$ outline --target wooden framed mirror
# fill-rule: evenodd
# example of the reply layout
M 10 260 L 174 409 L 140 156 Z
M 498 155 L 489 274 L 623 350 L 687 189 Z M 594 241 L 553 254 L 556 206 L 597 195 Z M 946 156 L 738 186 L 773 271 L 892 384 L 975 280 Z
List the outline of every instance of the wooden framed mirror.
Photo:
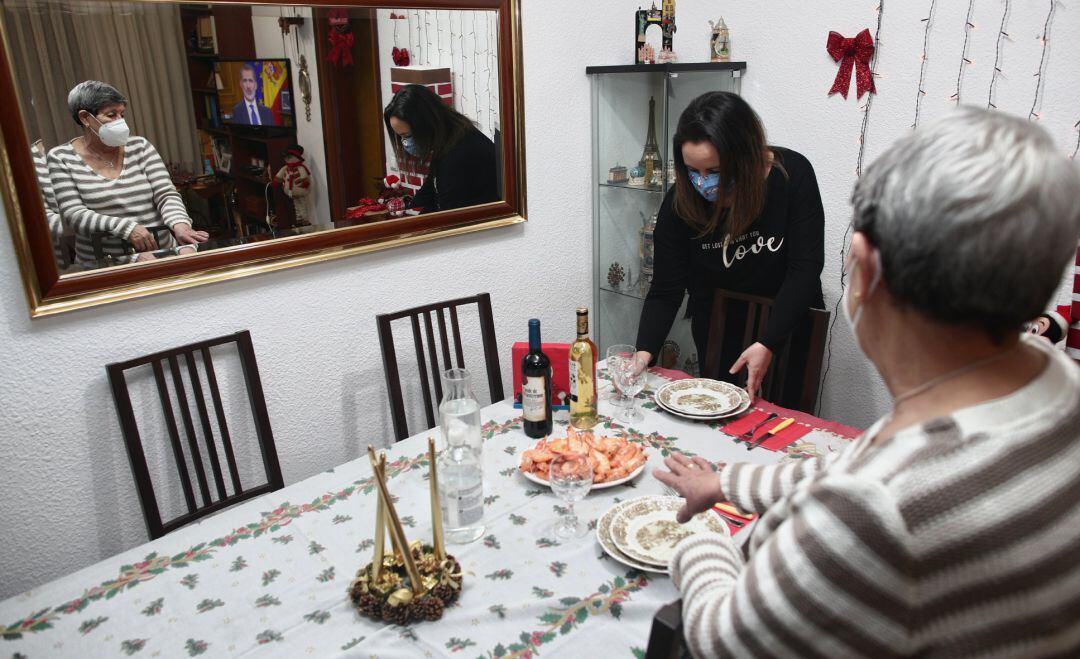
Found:
M 519 0 L 428 0 L 421 6 L 398 0 L 313 1 L 303 5 L 237 2 L 184 3 L 161 0 L 0 0 L 0 93 L 12 101 L 0 105 L 2 191 L 31 313 L 35 317 L 526 221 Z

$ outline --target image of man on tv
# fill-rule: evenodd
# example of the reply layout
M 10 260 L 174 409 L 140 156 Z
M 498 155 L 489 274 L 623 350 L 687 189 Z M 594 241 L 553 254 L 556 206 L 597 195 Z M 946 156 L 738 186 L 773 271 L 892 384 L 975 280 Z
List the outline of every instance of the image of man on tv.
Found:
M 260 125 L 273 126 L 277 124 L 270 109 L 263 105 L 256 96 L 257 84 L 254 67 L 246 62 L 240 69 L 240 84 L 243 94 L 243 100 L 234 106 L 232 115 L 234 123 L 244 125 Z

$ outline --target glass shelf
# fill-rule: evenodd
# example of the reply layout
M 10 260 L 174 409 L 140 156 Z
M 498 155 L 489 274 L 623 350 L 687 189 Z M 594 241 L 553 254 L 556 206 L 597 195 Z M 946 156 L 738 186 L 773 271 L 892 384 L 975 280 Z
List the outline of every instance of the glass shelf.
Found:
M 665 192 L 664 188 L 643 186 L 634 186 L 623 183 L 614 183 L 602 182 L 597 185 L 602 187 L 622 189 L 641 191 L 659 194 Z
M 628 287 L 620 289 L 613 288 L 609 285 L 601 285 L 599 290 L 609 293 L 628 298 L 643 301 L 646 296 L 640 294 L 636 287 Z

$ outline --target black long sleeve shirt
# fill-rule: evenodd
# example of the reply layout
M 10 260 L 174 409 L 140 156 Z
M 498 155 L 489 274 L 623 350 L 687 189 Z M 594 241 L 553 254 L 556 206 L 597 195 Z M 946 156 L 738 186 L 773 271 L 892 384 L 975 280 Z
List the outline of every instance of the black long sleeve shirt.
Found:
M 813 167 L 803 155 L 789 149 L 773 147 L 775 158 L 787 174 L 774 167 L 768 176 L 765 205 L 760 215 L 743 234 L 728 239 L 723 223 L 711 234 L 701 237 L 673 209 L 673 190 L 669 191 L 660 208 L 654 233 L 654 277 L 640 317 L 637 347 L 657 355 L 671 327 L 686 290 L 690 295 L 688 308 L 696 323 L 708 322 L 714 290 L 718 288 L 775 299 L 763 333 L 755 339 L 775 351 L 788 337 L 810 307 L 823 307 L 820 275 L 824 261 L 824 212 Z
M 425 213 L 464 207 L 497 201 L 501 198 L 496 183 L 496 153 L 493 141 L 477 129 L 468 131 L 445 155 L 431 165 L 429 173 L 410 206 Z

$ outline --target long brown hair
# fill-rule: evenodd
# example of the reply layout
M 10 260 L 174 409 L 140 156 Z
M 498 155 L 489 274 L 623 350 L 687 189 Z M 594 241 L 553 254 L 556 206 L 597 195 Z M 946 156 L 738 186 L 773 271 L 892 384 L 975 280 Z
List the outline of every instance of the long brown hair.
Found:
M 384 109 L 384 123 L 395 149 L 395 154 L 400 162 L 407 162 L 411 168 L 431 160 L 438 161 L 472 130 L 476 130 L 475 125 L 471 120 L 446 104 L 443 99 L 423 85 L 410 84 L 400 89 Z M 391 116 L 408 123 L 419 154 L 414 156 L 404 149 L 401 139 L 390 126 Z
M 709 92 L 693 100 L 680 117 L 673 141 L 676 180 L 674 198 L 674 211 L 701 237 L 712 234 L 726 218 L 725 233 L 734 238 L 744 233 L 761 213 L 765 203 L 766 181 L 761 175 L 769 164 L 764 128 L 756 113 L 740 96 L 727 92 Z M 710 141 L 719 153 L 721 186 L 713 209 L 690 182 L 682 152 L 683 144 Z M 774 159 L 773 165 L 782 168 Z

